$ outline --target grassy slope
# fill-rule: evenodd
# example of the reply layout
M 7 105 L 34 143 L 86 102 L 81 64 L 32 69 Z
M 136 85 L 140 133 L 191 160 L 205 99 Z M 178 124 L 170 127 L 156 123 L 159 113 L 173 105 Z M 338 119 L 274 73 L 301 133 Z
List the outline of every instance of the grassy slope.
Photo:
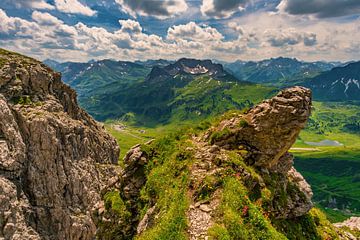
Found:
M 333 228 L 318 209 L 314 209 L 307 215 L 289 221 L 270 219 L 265 203 L 272 193 L 268 188 L 255 202 L 257 194 L 252 193 L 253 189 L 248 187 L 244 181 L 236 175 L 237 166 L 246 166 L 242 158 L 234 152 L 227 162 L 221 163 L 225 171 L 214 180 L 206 184 L 210 197 L 214 189 L 220 189 L 220 206 L 214 217 L 216 223 L 209 231 L 210 239 L 321 239 L 337 239 Z M 186 211 L 188 209 L 190 200 L 187 192 L 190 187 L 189 175 L 191 167 L 195 160 L 192 145 L 191 136 L 199 134 L 205 129 L 202 124 L 192 129 L 183 129 L 174 133 L 158 139 L 149 146 L 142 146 L 142 150 L 146 152 L 149 157 L 149 162 L 146 166 L 147 181 L 141 192 L 137 205 L 142 216 L 156 201 L 156 208 L 159 214 L 155 221 L 153 226 L 136 238 L 140 240 L 160 239 L 188 239 Z M 120 213 L 118 217 L 123 217 L 126 222 L 126 205 L 117 194 L 109 193 L 106 200 L 108 202 L 107 209 L 114 208 Z M 258 176 L 255 169 L 247 167 L 247 168 L 255 180 Z M 205 186 L 200 183 L 200 187 Z
M 360 134 L 344 132 L 343 125 L 352 122 L 356 122 L 360 111 L 360 106 L 336 103 L 327 104 L 318 102 L 314 102 L 314 109 L 312 119 L 307 129 L 301 133 L 299 138 L 294 147 L 299 148 L 315 148 L 321 151 L 304 151 L 300 150 L 292 151 L 296 157 L 295 164 L 296 168 L 302 173 L 312 186 L 314 191 L 314 199 L 319 205 L 328 215 L 333 222 L 340 221 L 349 216 L 349 213 L 343 210 L 348 209 L 354 214 L 360 213 L 359 198 L 360 200 L 360 183 L 358 179 L 360 164 Z M 152 138 L 159 138 L 184 126 L 193 125 L 201 121 L 200 117 L 185 121 L 181 121 L 176 119 L 170 124 L 151 127 L 132 126 L 124 132 L 115 131 L 108 123 L 107 127 L 111 134 L 117 138 L 121 149 L 121 160 L 130 147 L 138 143 L 143 143 Z M 252 91 L 259 95 L 258 99 L 253 97 L 252 101 L 257 102 L 260 97 L 270 93 L 261 88 L 257 89 L 238 85 L 243 90 L 241 95 L 235 95 L 240 91 L 231 89 L 227 91 L 237 97 L 239 102 L 245 100 L 250 96 L 254 96 Z M 316 147 L 305 144 L 305 141 L 317 142 L 325 139 L 338 141 L 345 146 L 333 147 Z M 202 90 L 198 84 L 198 88 L 184 89 L 181 95 L 178 99 L 189 99 L 196 92 L 201 93 Z M 339 211 L 328 208 L 328 206 L 335 207 L 334 205 L 329 204 L 329 197 L 338 199 L 335 206 L 343 211 Z M 217 117 L 210 117 L 211 122 Z M 145 130 L 145 133 L 140 133 L 139 130 Z M 327 117 L 331 114 L 331 118 Z

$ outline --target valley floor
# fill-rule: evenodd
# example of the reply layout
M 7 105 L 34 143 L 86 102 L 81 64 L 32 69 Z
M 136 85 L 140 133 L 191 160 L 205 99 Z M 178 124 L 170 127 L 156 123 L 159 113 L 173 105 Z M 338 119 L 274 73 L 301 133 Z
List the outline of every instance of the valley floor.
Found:
M 299 139 L 291 150 L 295 157 L 295 167 L 300 171 L 310 184 L 314 192 L 314 200 L 327 214 L 329 219 L 334 222 L 342 221 L 350 216 L 356 215 L 360 215 L 360 136 L 355 134 L 340 133 L 315 134 L 311 131 L 305 130 L 300 135 Z M 336 141 L 343 145 L 337 146 L 312 146 L 306 143 L 317 143 L 325 140 Z

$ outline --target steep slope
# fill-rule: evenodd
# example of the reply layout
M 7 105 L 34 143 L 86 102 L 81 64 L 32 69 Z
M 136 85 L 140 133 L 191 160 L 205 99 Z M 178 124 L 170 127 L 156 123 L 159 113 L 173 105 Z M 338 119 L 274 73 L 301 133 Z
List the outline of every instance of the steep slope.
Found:
M 355 62 L 347 65 L 343 67 L 336 67 L 329 71 L 323 73 L 319 75 L 304 82 L 304 84 L 312 89 L 315 98 L 321 100 L 341 101 L 352 100 L 360 100 L 360 62 Z
M 339 239 L 337 231 L 317 209 L 313 209 L 311 200 L 312 192 L 310 187 L 301 175 L 294 169 L 292 156 L 288 152 L 310 115 L 311 101 L 310 90 L 300 87 L 295 87 L 281 92 L 275 97 L 262 103 L 243 114 L 235 112 L 227 114 L 210 128 L 203 125 L 141 145 L 134 146 L 124 158 L 125 167 L 120 180 L 121 188 L 113 188 L 107 193 L 106 210 L 101 217 L 112 220 L 104 221 L 99 230 L 99 236 L 103 239 L 127 239 L 135 237 L 137 239 L 302 239 Z
M 82 63 L 68 62 L 55 64 L 53 61 L 47 61 L 48 64 L 53 66 L 55 70 L 61 72 L 63 81 L 69 85 L 77 91 L 79 104 L 89 112 L 94 117 L 98 119 L 103 120 L 102 116 L 112 116 L 113 108 L 106 111 L 102 108 L 102 104 L 108 104 L 100 101 L 104 96 L 111 95 L 115 95 L 131 85 L 140 81 L 143 81 L 152 68 L 131 62 L 107 60 L 103 60 L 101 61 L 94 61 L 86 63 Z M 116 108 L 120 108 L 117 104 Z
M 238 109 L 251 106 L 255 102 L 259 101 L 272 92 L 272 88 L 259 86 L 245 82 L 239 81 L 224 70 L 220 64 L 215 64 L 208 60 L 180 59 L 179 61 L 164 67 L 154 67 L 144 80 L 134 83 L 116 91 L 104 91 L 102 95 L 98 97 L 94 101 L 84 106 L 88 111 L 99 120 L 105 120 L 111 118 L 118 118 L 130 113 L 134 114 L 139 124 L 154 124 L 197 119 L 201 119 L 224 112 L 231 109 Z M 257 93 L 247 100 L 244 96 L 249 96 L 248 92 Z
M 93 209 L 101 200 L 101 191 L 108 185 L 108 179 L 116 178 L 116 164 L 118 160 L 119 149 L 114 139 L 105 132 L 103 127 L 96 122 L 77 105 L 76 94 L 71 88 L 61 82 L 61 76 L 36 60 L 0 49 L 0 239 L 94 239 L 96 231 L 96 223 L 92 215 Z
M 329 70 L 335 66 L 335 63 L 317 62 L 301 62 L 296 59 L 287 58 L 279 57 L 280 58 L 275 58 L 264 60 L 257 62 L 249 62 L 237 61 L 233 63 L 226 64 L 225 67 L 230 72 L 234 74 L 237 78 L 252 82 L 259 83 L 264 83 L 278 85 L 286 85 L 288 86 L 296 84 L 298 80 L 311 77 L 320 73 L 324 71 Z

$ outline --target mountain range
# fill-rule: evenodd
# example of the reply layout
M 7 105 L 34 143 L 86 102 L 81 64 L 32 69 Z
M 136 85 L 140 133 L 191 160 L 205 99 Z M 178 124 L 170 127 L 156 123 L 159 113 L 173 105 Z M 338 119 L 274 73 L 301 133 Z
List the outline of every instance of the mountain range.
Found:
M 273 58 L 260 61 L 256 62 L 252 61 L 246 62 L 242 61 L 238 61 L 231 63 L 224 63 L 225 69 L 226 69 L 237 77 L 237 78 L 252 82 L 259 83 L 263 83 L 275 85 L 280 86 L 284 84 L 293 85 L 298 81 L 303 79 L 312 77 L 320 73 L 331 69 L 341 63 L 321 62 L 303 62 L 298 60 L 294 58 L 288 58 L 280 57 L 278 58 Z
M 221 64 L 216 64 L 209 60 L 184 59 L 162 66 L 166 61 L 153 61 L 150 69 L 148 60 L 145 64 L 107 60 L 85 63 L 66 63 L 56 64 L 52 61 L 45 61 L 63 75 L 64 82 L 77 90 L 79 103 L 95 118 L 102 121 L 135 114 L 137 121 L 148 124 L 153 123 L 165 123 L 171 119 L 184 120 L 205 118 L 211 115 L 216 115 L 231 109 L 240 109 L 251 106 L 273 92 L 273 87 L 266 87 L 239 80 L 225 70 Z
M 275 88 L 279 88 L 296 85 L 303 85 L 312 89 L 315 100 L 339 101 L 346 100 L 359 100 L 359 62 L 353 62 L 344 66 L 337 62 L 302 62 L 295 59 L 279 57 L 256 62 L 215 63 L 210 60 L 200 60 L 183 58 L 177 61 L 159 60 L 152 60 L 131 62 L 110 60 L 92 61 L 85 63 L 66 62 L 61 64 L 51 60 L 46 60 L 45 63 L 62 73 L 63 80 L 77 91 L 79 103 L 94 117 L 98 120 L 114 119 L 129 115 L 136 116 L 136 121 L 143 123 L 165 123 L 174 119 L 181 120 L 205 118 L 210 115 L 216 115 L 231 109 L 238 109 L 251 106 L 259 100 L 271 95 Z
M 311 88 L 315 97 L 320 100 L 327 101 L 335 101 L 360 100 L 360 61 L 358 62 L 354 62 L 342 67 L 336 67 L 328 71 L 322 73 L 308 80 L 304 81 L 303 85 Z

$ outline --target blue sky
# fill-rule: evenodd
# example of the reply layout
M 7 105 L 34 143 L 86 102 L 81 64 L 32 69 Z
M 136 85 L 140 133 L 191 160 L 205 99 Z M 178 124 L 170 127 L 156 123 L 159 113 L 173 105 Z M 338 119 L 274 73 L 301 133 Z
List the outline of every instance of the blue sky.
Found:
M 2 0 L 0 4 L 0 47 L 20 52 L 41 59 L 51 58 L 61 61 L 87 61 L 91 59 L 100 59 L 109 58 L 122 60 L 153 59 L 163 58 L 168 59 L 176 59 L 181 57 L 208 58 L 230 61 L 241 60 L 256 60 L 279 56 L 294 57 L 308 61 L 322 60 L 333 61 L 360 60 L 360 0 L 194 0 Z

